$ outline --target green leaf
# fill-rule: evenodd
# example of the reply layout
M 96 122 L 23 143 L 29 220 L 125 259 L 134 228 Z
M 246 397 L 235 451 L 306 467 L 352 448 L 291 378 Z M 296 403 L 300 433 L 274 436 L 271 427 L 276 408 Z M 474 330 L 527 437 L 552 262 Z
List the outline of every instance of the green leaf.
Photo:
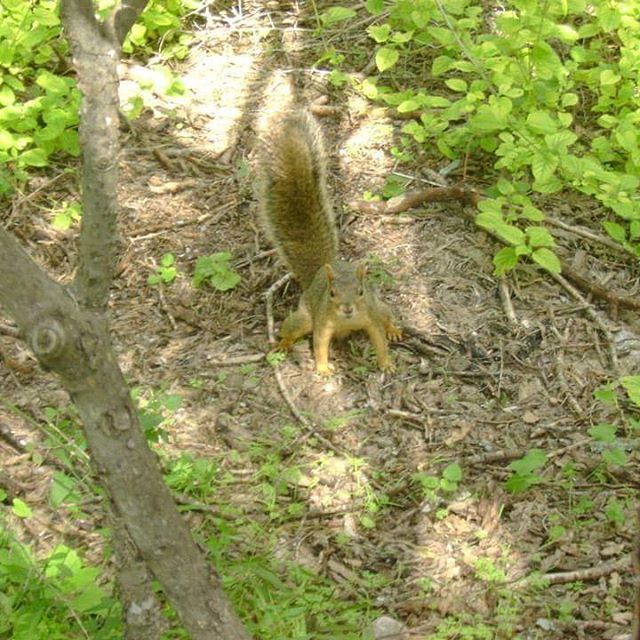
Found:
M 625 376 L 620 379 L 620 383 L 627 393 L 630 399 L 636 406 L 640 407 L 640 376 Z
M 602 452 L 602 456 L 604 461 L 609 465 L 616 466 L 624 466 L 627 461 L 627 456 L 624 450 L 620 447 L 613 447 Z
M 459 92 L 466 93 L 468 89 L 468 85 L 466 81 L 462 79 L 456 78 L 452 78 L 445 81 L 446 86 L 447 86 L 454 91 Z
M 64 96 L 69 93 L 70 85 L 70 80 L 56 75 L 48 71 L 42 70 L 36 79 L 36 83 L 46 91 L 51 94 L 59 96 Z
M 367 0 L 365 3 L 365 7 L 368 12 L 373 15 L 378 15 L 384 11 L 384 0 Z
M 241 278 L 231 267 L 229 263 L 231 256 L 228 252 L 219 252 L 208 256 L 202 256 L 197 259 L 193 278 L 193 282 L 196 287 L 205 282 L 209 284 L 220 291 L 226 291 L 232 289 L 240 282 Z
M 499 192 L 504 195 L 508 195 L 514 193 L 515 188 L 512 182 L 506 179 L 501 177 L 497 181 L 496 185 Z
M 593 392 L 594 397 L 604 404 L 611 406 L 616 406 L 617 400 L 615 389 L 609 384 L 604 386 L 597 389 Z
M 105 594 L 97 585 L 91 584 L 82 585 L 81 593 L 71 600 L 70 605 L 73 610 L 83 613 L 92 613 L 102 605 L 106 598 Z
M 410 99 L 404 101 L 398 105 L 397 109 L 399 113 L 406 113 L 414 111 L 417 111 L 420 107 L 419 103 L 415 100 Z
M 501 97 L 489 105 L 480 105 L 475 115 L 471 118 L 470 125 L 472 129 L 481 133 L 486 133 L 499 131 L 507 127 L 508 121 L 508 117 L 513 106 L 511 100 L 505 97 Z
M 483 211 L 475 216 L 475 221 L 476 225 L 486 229 L 493 230 L 496 225 L 505 223 L 501 213 L 498 211 Z
M 555 273 L 557 274 L 561 273 L 561 264 L 557 256 L 553 252 L 548 249 L 543 247 L 535 250 L 531 255 L 532 259 L 543 268 L 551 273 Z
M 550 153 L 537 151 L 535 152 L 531 161 L 531 168 L 534 178 L 539 181 L 545 181 L 552 177 L 558 165 L 558 158 Z
M 524 243 L 525 235 L 519 228 L 507 223 L 499 223 L 494 225 L 493 230 L 502 240 L 512 245 L 516 245 Z
M 621 225 L 615 222 L 611 221 L 603 221 L 603 226 L 607 232 L 613 239 L 623 245 L 627 241 L 626 232 L 625 228 Z
M 350 8 L 335 6 L 327 10 L 327 11 L 320 15 L 320 20 L 325 27 L 328 27 L 340 22 L 346 21 L 356 16 L 356 11 Z
M 531 226 L 526 228 L 526 232 L 529 240 L 528 244 L 533 248 L 540 247 L 555 247 L 555 240 L 548 230 L 544 227 Z
M 579 100 L 577 94 L 569 92 L 570 93 L 564 93 L 561 98 L 561 106 L 565 108 L 569 106 L 574 106 L 578 104 Z
M 449 465 L 443 470 L 442 477 L 446 479 L 451 482 L 458 483 L 462 480 L 462 472 L 461 467 L 456 463 L 454 463 Z
M 547 455 L 540 449 L 532 449 L 527 452 L 524 457 L 518 460 L 511 462 L 508 466 L 509 469 L 520 475 L 525 475 L 529 474 L 545 465 L 547 461 Z
M 505 487 L 507 491 L 513 494 L 518 494 L 524 492 L 532 486 L 539 484 L 542 480 L 538 475 L 525 475 L 515 474 L 505 482 Z
M 554 153 L 565 153 L 570 146 L 577 141 L 578 137 L 572 132 L 567 130 L 563 130 L 556 133 L 545 135 L 545 142 L 550 151 Z
M 521 216 L 533 222 L 540 222 L 544 220 L 544 214 L 537 208 L 530 204 L 525 204 L 522 211 Z
M 387 47 L 381 47 L 377 52 L 375 57 L 376 65 L 379 71 L 382 72 L 394 66 L 397 62 L 399 58 L 399 52 L 395 49 Z
M 617 428 L 613 425 L 606 423 L 600 423 L 589 428 L 587 432 L 594 440 L 599 442 L 612 443 L 616 441 L 616 434 Z
M 378 44 L 386 42 L 389 38 L 391 31 L 391 26 L 387 23 L 380 25 L 371 25 L 367 30 L 367 32 Z
M 162 257 L 160 263 L 163 267 L 168 267 L 172 266 L 175 262 L 175 256 L 171 253 L 165 253 Z
M 432 64 L 431 73 L 435 77 L 439 76 L 448 71 L 454 66 L 455 60 L 447 56 L 440 56 L 435 58 Z
M 0 106 L 8 106 L 14 104 L 15 100 L 15 94 L 13 90 L 7 84 L 3 84 L 0 88 Z
M 65 502 L 70 502 L 77 503 L 80 497 L 76 490 L 77 484 L 76 480 L 60 471 L 56 471 L 53 476 L 53 480 L 50 492 L 50 504 L 55 510 Z
M 18 498 L 14 498 L 12 504 L 12 510 L 15 515 L 20 518 L 28 518 L 32 516 L 32 511 L 28 505 L 25 502 Z
M 526 121 L 530 129 L 535 132 L 543 134 L 556 133 L 558 126 L 556 122 L 547 111 L 534 111 L 527 116 Z
M 616 84 L 621 80 L 621 76 L 617 74 L 613 71 L 609 69 L 600 72 L 599 80 L 602 86 L 610 86 Z
M 514 247 L 505 247 L 496 253 L 493 258 L 494 270 L 494 275 L 501 276 L 515 268 L 518 262 L 518 257 Z
M 43 149 L 39 148 L 35 148 L 26 151 L 19 155 L 18 158 L 19 162 L 24 166 L 42 167 L 47 166 L 48 162 L 47 155 Z

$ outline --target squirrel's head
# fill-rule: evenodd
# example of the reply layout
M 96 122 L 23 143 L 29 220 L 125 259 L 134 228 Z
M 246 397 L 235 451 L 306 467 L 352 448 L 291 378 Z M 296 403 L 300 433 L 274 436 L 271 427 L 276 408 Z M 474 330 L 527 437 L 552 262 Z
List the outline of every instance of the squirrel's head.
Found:
M 347 320 L 353 319 L 358 315 L 365 304 L 366 266 L 360 262 L 355 266 L 348 263 L 342 263 L 335 266 L 325 264 L 330 303 L 336 315 Z

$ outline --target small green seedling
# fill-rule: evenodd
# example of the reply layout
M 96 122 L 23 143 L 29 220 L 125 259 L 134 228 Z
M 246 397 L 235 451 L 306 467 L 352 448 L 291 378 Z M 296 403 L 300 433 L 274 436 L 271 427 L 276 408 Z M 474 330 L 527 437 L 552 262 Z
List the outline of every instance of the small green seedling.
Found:
M 526 453 L 524 457 L 509 464 L 508 467 L 512 472 L 512 476 L 506 481 L 506 488 L 510 493 L 517 494 L 523 492 L 542 481 L 542 477 L 535 472 L 546 464 L 547 458 L 546 454 L 540 449 L 532 449 Z
M 165 253 L 161 259 L 160 264 L 156 269 L 155 273 L 149 276 L 148 280 L 148 284 L 152 285 L 165 284 L 169 284 L 173 282 L 177 275 L 177 270 L 175 266 L 175 256 L 171 253 Z
M 203 256 L 197 259 L 193 280 L 194 287 L 198 287 L 205 282 L 219 291 L 226 291 L 235 288 L 242 278 L 236 273 L 230 265 L 231 254 L 228 252 L 220 252 L 207 256 Z

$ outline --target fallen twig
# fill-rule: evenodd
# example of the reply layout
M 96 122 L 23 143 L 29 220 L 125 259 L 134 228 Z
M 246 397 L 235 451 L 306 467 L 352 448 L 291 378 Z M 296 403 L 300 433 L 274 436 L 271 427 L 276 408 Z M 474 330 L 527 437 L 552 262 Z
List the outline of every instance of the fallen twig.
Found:
M 563 584 L 572 582 L 593 580 L 610 574 L 616 571 L 623 570 L 628 570 L 630 566 L 628 557 L 624 557 L 597 565 L 597 566 L 571 571 L 544 574 L 541 576 L 536 576 L 536 580 L 540 579 L 544 580 L 547 584 Z M 527 577 L 525 583 L 531 581 Z
M 464 205 L 477 205 L 481 197 L 477 192 L 458 186 L 451 187 L 436 187 L 409 191 L 385 201 L 352 201 L 347 204 L 356 211 L 369 214 L 388 214 L 399 213 L 415 207 L 423 203 L 430 202 L 457 201 Z

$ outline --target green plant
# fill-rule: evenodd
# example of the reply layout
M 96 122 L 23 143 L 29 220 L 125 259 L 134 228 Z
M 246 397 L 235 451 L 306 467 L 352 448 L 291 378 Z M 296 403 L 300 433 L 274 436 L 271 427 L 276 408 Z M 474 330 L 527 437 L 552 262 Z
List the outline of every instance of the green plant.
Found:
M 124 53 L 143 52 L 149 55 L 155 52 L 154 44 L 159 43 L 161 56 L 167 60 L 175 59 L 182 60 L 188 55 L 188 45 L 193 39 L 192 34 L 183 32 L 183 19 L 191 12 L 195 11 L 199 5 L 199 0 L 151 0 L 137 21 L 132 27 L 124 42 L 123 49 Z
M 506 481 L 505 486 L 508 491 L 515 494 L 523 492 L 542 481 L 542 477 L 535 472 L 546 464 L 547 460 L 546 454 L 541 449 L 532 449 L 525 454 L 521 459 L 511 462 L 508 467 L 512 472 L 511 477 Z
M 613 425 L 606 423 L 600 423 L 588 429 L 588 433 L 596 443 L 596 447 L 600 450 L 604 463 L 608 466 L 622 466 L 626 463 L 627 457 L 623 447 L 619 441 L 616 435 L 617 428 Z
M 220 291 L 226 291 L 235 288 L 241 279 L 239 275 L 233 269 L 230 264 L 231 254 L 227 252 L 220 252 L 207 256 L 203 256 L 197 259 L 193 279 L 194 286 L 198 287 L 204 283 L 208 284 L 216 289 Z
M 7 531 L 4 522 L 0 522 L 0 606 L 3 614 L 0 618 L 0 637 L 16 640 L 78 640 L 90 637 L 96 640 L 115 640 L 121 637 L 119 602 L 103 587 L 97 586 L 96 581 L 101 572 L 100 568 L 86 567 L 76 551 L 61 544 L 42 560 L 37 560 L 26 545 L 21 544 Z M 21 508 L 19 517 L 28 518 L 31 514 Z
M 58 161 L 68 156 L 77 157 L 80 152 L 77 128 L 80 96 L 75 80 L 61 64 L 69 56 L 68 46 L 62 32 L 57 0 L 0 0 L 0 196 L 5 195 L 26 181 L 28 171 L 48 166 L 53 159 Z M 181 30 L 182 20 L 199 5 L 196 0 L 152 0 L 132 29 L 124 45 L 124 51 L 151 54 L 158 45 L 165 60 L 185 57 L 190 37 Z M 156 66 L 152 90 L 165 95 L 176 95 L 184 91 L 180 81 L 168 68 Z M 139 114 L 145 103 L 145 87 L 141 87 L 125 100 L 124 109 L 130 117 Z M 59 228 L 68 228 L 80 212 L 76 205 L 68 205 L 57 213 L 53 223 Z M 99 10 L 104 17 L 115 3 L 108 1 L 100 3 Z
M 163 284 L 169 284 L 173 282 L 177 276 L 178 272 L 175 266 L 175 256 L 171 253 L 165 253 L 162 257 L 159 265 L 156 269 L 155 273 L 148 277 L 148 284 L 152 285 Z
M 543 202 L 546 194 L 574 190 L 599 202 L 599 219 L 608 236 L 640 256 L 640 210 L 637 205 L 637 191 L 640 184 L 640 149 L 636 124 L 640 98 L 635 90 L 635 72 L 640 56 L 640 43 L 635 36 L 640 26 L 640 11 L 636 2 L 596 0 L 587 6 L 583 0 L 540 4 L 529 0 L 507 1 L 489 22 L 484 5 L 476 0 L 442 2 L 399 0 L 370 0 L 364 5 L 374 22 L 366 30 L 376 47 L 375 61 L 379 75 L 351 81 L 366 96 L 412 116 L 402 128 L 404 148 L 416 145 L 428 152 L 435 146 L 443 157 L 459 161 L 472 154 L 487 160 L 498 174 L 497 185 L 488 191 L 492 200 L 484 204 L 478 223 L 500 235 L 510 245 L 496 257 L 496 271 L 501 274 L 513 268 L 525 256 L 550 271 L 559 271 L 550 234 L 544 229 L 544 214 L 534 203 Z M 413 66 L 429 65 L 432 73 L 424 85 L 414 81 L 425 75 L 406 73 Z M 350 19 L 345 12 L 338 12 L 343 19 Z
M 439 498 L 439 492 L 451 493 L 456 491 L 462 478 L 462 471 L 460 467 L 457 463 L 452 463 L 443 470 L 440 479 L 436 476 L 420 472 L 413 475 L 413 480 L 419 483 L 422 489 L 424 497 L 428 500 L 436 502 Z
M 59 230 L 65 231 L 75 224 L 79 222 L 82 214 L 82 205 L 77 202 L 65 202 L 62 206 L 53 211 L 52 226 Z
M 131 392 L 132 397 L 138 409 L 139 420 L 148 441 L 152 443 L 157 443 L 163 440 L 168 440 L 168 433 L 165 428 L 171 423 L 173 414 L 179 409 L 182 403 L 182 398 L 178 395 L 166 393 L 162 390 L 155 392 L 142 392 L 139 388 L 134 388 Z

